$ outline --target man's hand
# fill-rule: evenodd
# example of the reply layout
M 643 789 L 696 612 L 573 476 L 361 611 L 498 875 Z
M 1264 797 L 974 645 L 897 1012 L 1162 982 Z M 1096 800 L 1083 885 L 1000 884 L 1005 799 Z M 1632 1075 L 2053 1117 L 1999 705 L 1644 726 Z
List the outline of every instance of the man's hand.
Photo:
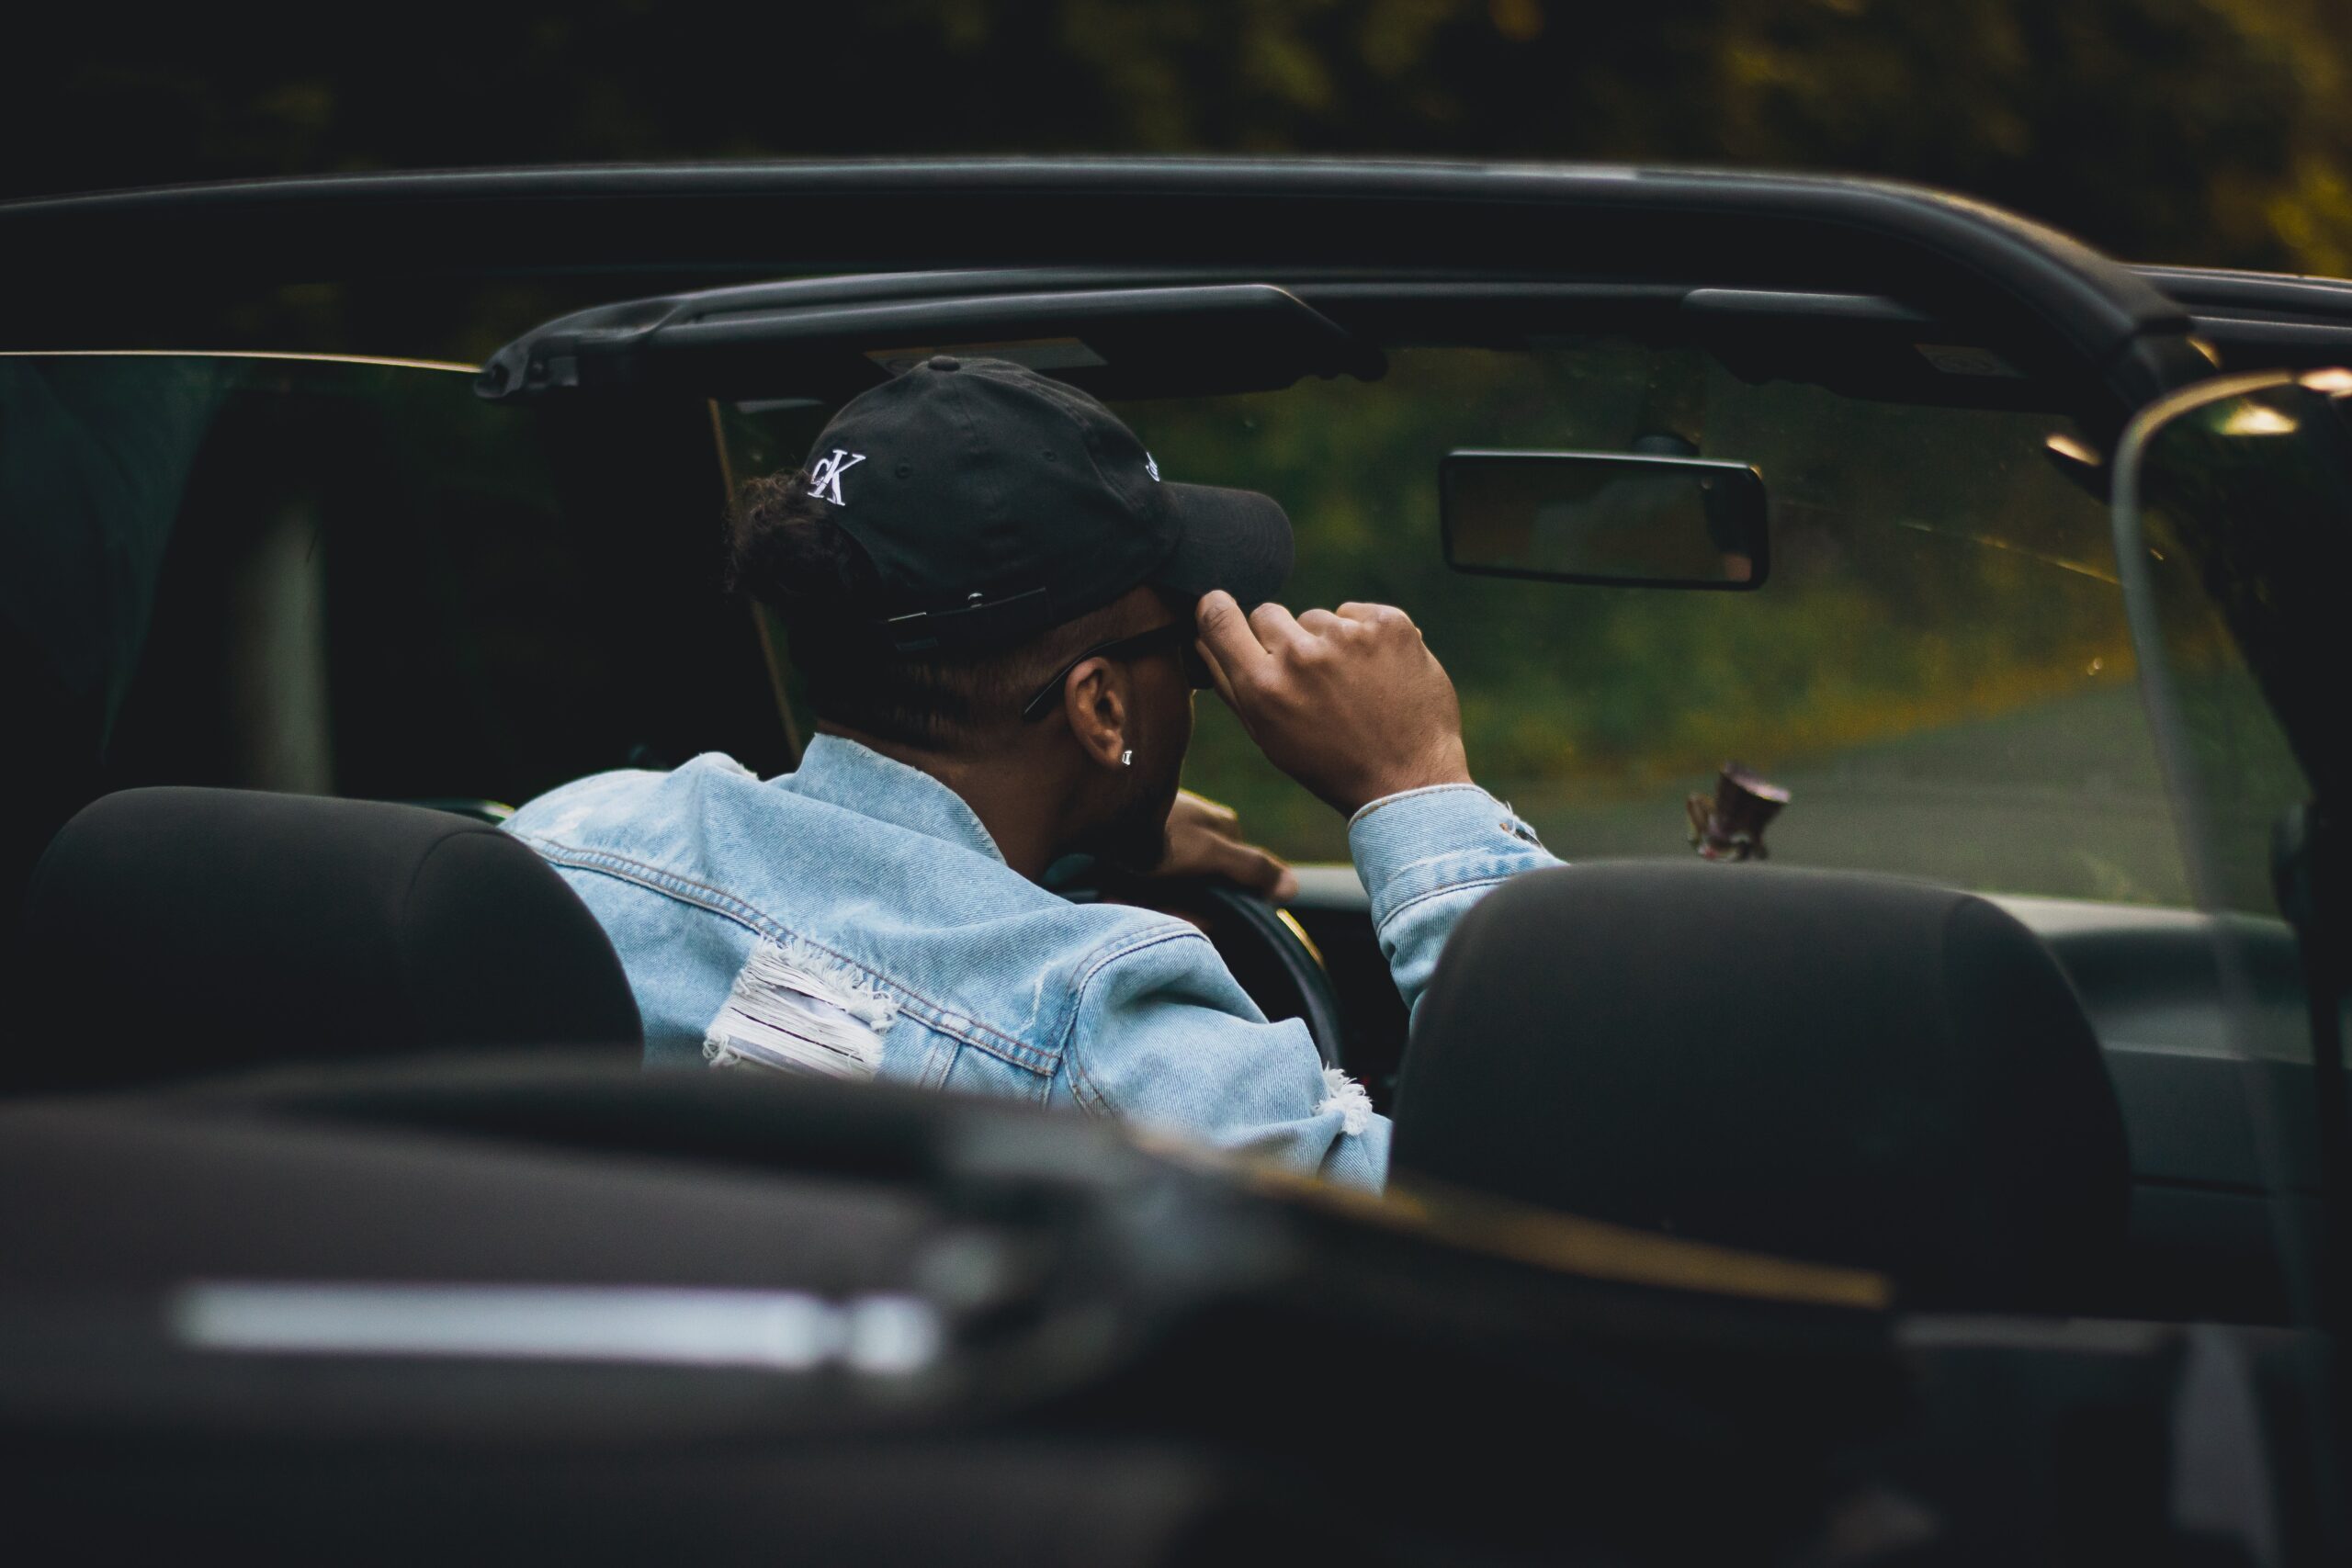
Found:
M 1281 903 L 1295 897 L 1298 881 L 1287 864 L 1267 851 L 1243 842 L 1239 838 L 1237 814 L 1229 807 L 1181 789 L 1168 820 L 1168 854 L 1152 874 L 1166 877 L 1208 876 L 1222 879 Z
M 1232 596 L 1220 591 L 1203 597 L 1196 611 L 1202 649 L 1220 694 L 1272 762 L 1347 816 L 1385 795 L 1418 787 L 1470 782 L 1454 687 L 1408 615 L 1392 606 L 1349 603 L 1333 611 L 1311 609 L 1295 618 L 1281 604 L 1266 604 L 1245 616 Z

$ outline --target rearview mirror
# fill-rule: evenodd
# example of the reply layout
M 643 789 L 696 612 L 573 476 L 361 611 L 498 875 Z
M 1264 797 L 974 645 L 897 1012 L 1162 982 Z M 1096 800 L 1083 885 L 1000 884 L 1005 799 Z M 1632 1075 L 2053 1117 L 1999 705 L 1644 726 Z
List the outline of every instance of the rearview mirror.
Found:
M 1457 451 L 1442 459 L 1441 518 L 1446 562 L 1457 571 L 1567 582 L 1736 591 L 1758 589 L 1769 573 L 1765 489 L 1756 469 L 1736 462 L 1678 457 L 1610 454 Z

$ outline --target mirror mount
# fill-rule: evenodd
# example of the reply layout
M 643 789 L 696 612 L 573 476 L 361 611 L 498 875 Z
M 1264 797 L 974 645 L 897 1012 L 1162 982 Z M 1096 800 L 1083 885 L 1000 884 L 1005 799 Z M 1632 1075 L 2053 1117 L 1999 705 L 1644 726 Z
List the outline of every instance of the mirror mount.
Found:
M 1792 793 L 1736 761 L 1725 763 L 1720 772 L 1713 796 L 1696 791 L 1686 797 L 1686 809 L 1690 824 L 1690 842 L 1702 859 L 1733 863 L 1769 859 L 1763 831 L 1792 800 Z

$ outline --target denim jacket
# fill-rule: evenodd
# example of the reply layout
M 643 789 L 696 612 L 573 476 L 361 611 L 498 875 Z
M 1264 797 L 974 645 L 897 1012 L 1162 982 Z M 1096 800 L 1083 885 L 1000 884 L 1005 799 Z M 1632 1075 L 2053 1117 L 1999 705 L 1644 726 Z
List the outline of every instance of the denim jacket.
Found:
M 1195 927 L 1130 906 L 1072 903 L 1012 871 L 965 801 L 933 777 L 842 738 L 818 737 L 797 772 L 763 782 L 726 756 L 707 753 L 670 773 L 613 772 L 565 785 L 525 806 L 507 825 L 564 875 L 612 938 L 644 1019 L 648 1066 L 772 1066 L 1012 1097 L 1128 1119 L 1375 1190 L 1385 1179 L 1390 1131 L 1358 1085 L 1322 1066 L 1303 1022 L 1269 1022 Z M 1475 785 L 1408 791 L 1367 805 L 1350 824 L 1350 840 L 1385 953 L 1408 1004 L 1416 1004 L 1453 922 L 1486 889 L 1527 868 L 1555 863 L 1518 817 Z

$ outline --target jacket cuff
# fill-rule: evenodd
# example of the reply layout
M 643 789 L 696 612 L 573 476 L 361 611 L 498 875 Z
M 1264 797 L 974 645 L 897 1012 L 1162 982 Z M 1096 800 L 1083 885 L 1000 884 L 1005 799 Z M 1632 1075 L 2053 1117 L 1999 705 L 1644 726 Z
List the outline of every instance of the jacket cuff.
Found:
M 1505 805 L 1474 784 L 1435 785 L 1385 796 L 1364 806 L 1349 821 L 1351 853 L 1369 896 L 1376 929 L 1411 903 L 1442 892 L 1499 882 L 1534 864 L 1552 862 L 1533 829 Z

